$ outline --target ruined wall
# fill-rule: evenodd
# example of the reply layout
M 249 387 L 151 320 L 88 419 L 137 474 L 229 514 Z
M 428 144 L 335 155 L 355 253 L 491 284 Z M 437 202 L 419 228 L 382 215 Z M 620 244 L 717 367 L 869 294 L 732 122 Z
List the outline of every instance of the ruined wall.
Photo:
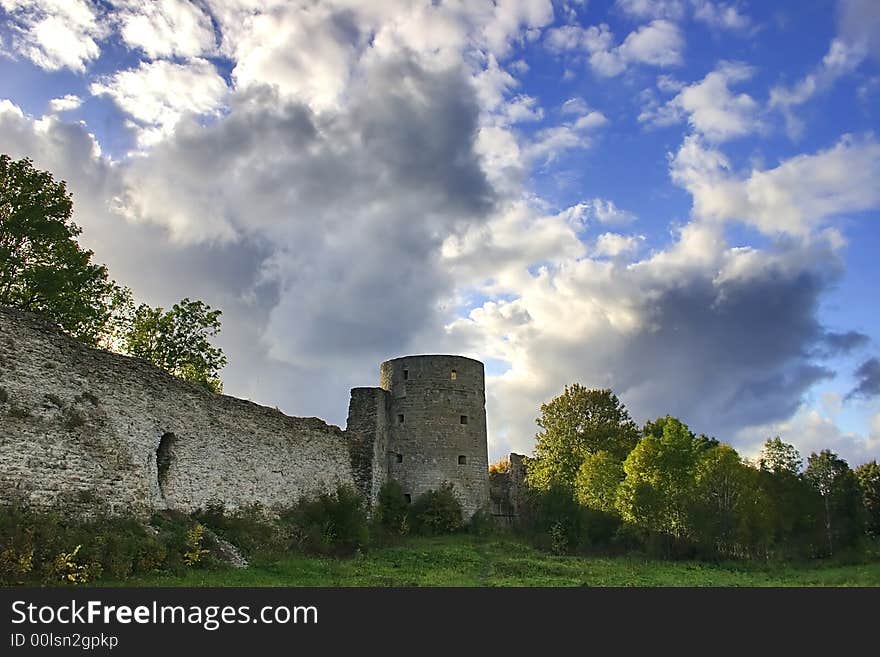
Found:
M 483 364 L 475 360 L 458 356 L 426 355 L 399 358 L 382 363 L 380 370 L 380 386 L 390 393 L 388 411 L 389 433 L 389 476 L 400 483 L 404 493 L 414 500 L 428 489 L 436 489 L 444 482 L 452 483 L 466 518 L 488 505 L 489 495 L 484 372 Z
M 306 493 L 329 490 L 342 483 L 356 486 L 355 471 L 361 466 L 357 450 L 351 452 L 345 432 L 316 418 L 294 418 L 247 401 L 208 392 L 173 377 L 144 361 L 88 348 L 58 332 L 55 327 L 28 314 L 0 307 L 0 500 L 22 499 L 37 506 L 93 511 L 98 500 L 112 511 L 144 513 L 166 507 L 190 510 L 221 499 L 229 509 L 253 503 L 289 505 Z
M 352 388 L 346 430 L 351 442 L 352 463 L 359 492 L 367 500 L 371 501 L 377 498 L 379 490 L 386 480 L 388 472 L 387 454 L 388 446 L 388 409 L 389 395 L 387 391 L 381 388 L 369 387 Z

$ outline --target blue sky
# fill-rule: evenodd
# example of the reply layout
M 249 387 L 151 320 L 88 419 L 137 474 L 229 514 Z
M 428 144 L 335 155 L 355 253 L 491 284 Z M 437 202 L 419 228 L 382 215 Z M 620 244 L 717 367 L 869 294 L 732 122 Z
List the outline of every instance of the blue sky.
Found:
M 33 160 L 69 183 L 86 246 L 144 301 L 167 305 L 186 295 L 223 308 L 226 392 L 344 424 L 348 388 L 376 381 L 378 361 L 408 353 L 461 352 L 487 362 L 490 457 L 532 449 L 538 407 L 571 382 L 614 388 L 638 422 L 669 412 L 753 456 L 766 436 L 780 434 L 806 454 L 828 446 L 855 464 L 880 456 L 880 321 L 874 304 L 880 207 L 880 5 L 871 0 L 753 2 L 732 0 L 518 0 L 327 2 L 224 0 L 138 2 L 123 0 L 0 0 L 0 150 Z

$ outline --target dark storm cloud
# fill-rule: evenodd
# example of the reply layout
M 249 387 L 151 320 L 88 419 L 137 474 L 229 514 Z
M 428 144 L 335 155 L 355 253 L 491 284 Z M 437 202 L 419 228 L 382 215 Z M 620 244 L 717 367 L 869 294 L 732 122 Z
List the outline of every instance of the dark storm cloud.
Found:
M 872 357 L 863 362 L 853 373 L 858 380 L 858 384 L 845 396 L 847 400 L 855 398 L 862 398 L 866 399 L 876 397 L 880 394 L 880 360 L 876 357 Z
M 626 365 L 620 378 L 623 390 L 635 389 L 640 412 L 649 416 L 671 413 L 687 419 L 700 429 L 728 436 L 745 426 L 770 422 L 790 416 L 800 403 L 803 393 L 815 382 L 833 376 L 833 372 L 810 361 L 809 354 L 826 336 L 815 315 L 820 295 L 829 281 L 826 273 L 770 271 L 761 276 L 725 282 L 720 288 L 707 279 L 698 279 L 663 293 L 651 309 L 655 330 L 642 333 L 627 346 Z M 651 380 L 644 380 L 645 372 L 650 372 Z

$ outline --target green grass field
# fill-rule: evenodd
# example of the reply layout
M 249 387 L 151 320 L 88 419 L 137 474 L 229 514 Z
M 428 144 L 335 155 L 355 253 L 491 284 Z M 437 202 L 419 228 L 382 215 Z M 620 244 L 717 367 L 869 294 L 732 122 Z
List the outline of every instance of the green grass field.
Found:
M 435 538 L 410 538 L 399 545 L 372 549 L 369 553 L 346 559 L 335 559 L 294 555 L 275 561 L 255 561 L 249 568 L 238 570 L 229 568 L 191 571 L 182 577 L 160 576 L 125 581 L 126 586 L 874 586 L 880 585 L 880 562 L 855 565 L 824 564 L 790 565 L 741 563 L 711 564 L 699 562 L 670 562 L 631 557 L 562 557 L 545 554 L 515 540 L 458 535 Z M 95 582 L 111 585 L 115 582 Z

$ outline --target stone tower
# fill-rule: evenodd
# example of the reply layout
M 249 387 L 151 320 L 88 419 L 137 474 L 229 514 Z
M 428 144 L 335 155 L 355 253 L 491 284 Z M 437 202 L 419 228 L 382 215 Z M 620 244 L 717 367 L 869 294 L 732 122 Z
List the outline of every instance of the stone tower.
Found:
M 388 430 L 387 456 L 388 460 L 388 477 L 400 483 L 404 493 L 412 500 L 429 489 L 436 489 L 444 482 L 452 483 L 466 519 L 488 505 L 489 495 L 484 366 L 481 362 L 460 356 L 446 355 L 420 355 L 397 358 L 382 363 L 380 370 L 380 387 L 388 392 L 387 416 Z

